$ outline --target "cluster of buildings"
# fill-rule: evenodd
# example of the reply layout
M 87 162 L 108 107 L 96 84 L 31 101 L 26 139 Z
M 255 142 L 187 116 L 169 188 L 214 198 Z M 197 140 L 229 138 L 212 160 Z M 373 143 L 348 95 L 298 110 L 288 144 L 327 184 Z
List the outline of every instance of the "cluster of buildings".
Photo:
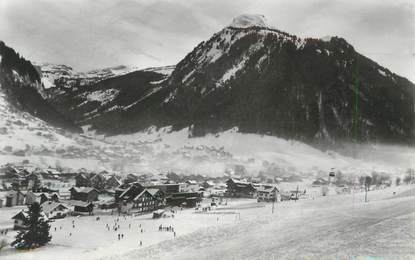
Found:
M 231 178 L 194 180 L 190 179 L 178 182 L 171 179 L 164 174 L 152 175 L 143 175 L 128 174 L 121 178 L 116 174 L 103 171 L 96 173 L 81 169 L 74 173 L 64 173 L 56 169 L 50 168 L 45 169 L 24 167 L 17 167 L 13 165 L 5 165 L 0 171 L 2 182 L 0 189 L 0 207 L 11 207 L 21 205 L 29 205 L 35 202 L 41 204 L 45 216 L 49 218 L 62 218 L 68 215 L 91 215 L 100 211 L 106 211 L 110 210 L 112 214 L 136 214 L 156 211 L 167 206 L 194 207 L 205 197 L 255 198 L 259 201 L 267 202 L 298 198 L 298 193 L 287 194 L 280 191 L 274 183 L 265 184 L 252 182 L 242 179 Z M 24 214 L 19 214 L 14 217 L 15 221 L 15 229 L 24 227 Z M 53 181 L 59 184 L 57 189 L 44 184 Z

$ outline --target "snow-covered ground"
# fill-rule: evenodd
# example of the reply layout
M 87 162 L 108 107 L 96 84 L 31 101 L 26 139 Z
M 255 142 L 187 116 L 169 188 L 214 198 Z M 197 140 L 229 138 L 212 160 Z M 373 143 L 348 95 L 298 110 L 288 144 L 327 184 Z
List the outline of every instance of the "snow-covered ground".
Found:
M 275 214 L 270 214 L 270 206 L 260 210 L 241 211 L 242 222 L 225 227 L 208 229 L 190 234 L 173 241 L 167 241 L 141 250 L 137 250 L 121 255 L 104 258 L 113 260 L 146 259 L 412 259 L 415 255 L 415 235 L 414 231 L 415 203 L 415 197 L 407 197 L 393 198 L 391 189 L 370 193 L 371 200 L 368 204 L 363 202 L 363 194 L 358 194 L 323 198 L 295 203 L 283 203 L 276 205 Z
M 38 249 L 25 252 L 16 252 L 12 247 L 0 252 L 1 259 L 12 260 L 39 259 L 45 260 L 54 259 L 95 259 L 112 260 L 147 259 L 351 259 L 361 256 L 355 259 L 369 259 L 368 256 L 384 259 L 411 259 L 415 254 L 415 235 L 414 231 L 415 205 L 414 186 L 402 186 L 369 192 L 369 203 L 364 203 L 364 193 L 359 193 L 306 199 L 295 202 L 276 203 L 273 214 L 271 204 L 258 203 L 254 200 L 244 199 L 228 201 L 228 205 L 207 214 L 196 213 L 193 209 L 178 211 L 173 218 L 152 219 L 150 215 L 119 217 L 120 230 L 116 231 L 106 229 L 106 224 L 113 226 L 118 216 L 101 215 L 99 221 L 95 220 L 97 216 L 61 219 L 54 222 L 51 229 L 53 240 L 48 246 Z M 158 230 L 159 225 L 174 227 L 177 237 L 171 232 Z M 8 233 L 8 240 L 12 239 L 13 233 Z M 125 235 L 118 241 L 118 233 Z M 75 228 L 71 225 L 74 219 Z M 5 214 L 0 214 L 4 218 Z

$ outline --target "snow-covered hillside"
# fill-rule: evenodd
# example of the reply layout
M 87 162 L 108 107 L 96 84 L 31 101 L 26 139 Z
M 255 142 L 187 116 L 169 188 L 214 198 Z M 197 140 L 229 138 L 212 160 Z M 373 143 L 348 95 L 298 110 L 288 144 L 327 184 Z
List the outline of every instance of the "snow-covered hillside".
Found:
M 105 79 L 123 75 L 140 69 L 136 67 L 128 67 L 123 65 L 100 69 L 90 70 L 92 71 L 82 72 L 74 71 L 72 67 L 66 65 L 60 64 L 43 63 L 35 64 L 41 74 L 41 79 L 45 89 L 48 89 L 56 87 L 56 80 L 60 81 L 62 87 L 72 87 L 76 85 L 82 85 L 80 86 L 91 84 Z
M 263 135 L 239 133 L 237 128 L 213 135 L 207 135 L 203 137 L 190 137 L 190 131 L 186 128 L 179 131 L 171 131 L 170 127 L 157 129 L 153 127 L 145 131 L 130 135 L 122 135 L 104 138 L 107 142 L 123 145 L 135 145 L 139 147 L 147 147 L 147 152 L 143 154 L 143 161 L 135 166 L 152 172 L 158 169 L 170 170 L 187 173 L 197 173 L 216 176 L 220 176 L 225 172 L 232 173 L 233 165 L 243 165 L 251 175 L 261 172 L 266 174 L 283 176 L 299 174 L 305 177 L 327 172 L 334 168 L 343 172 L 355 175 L 370 173 L 374 171 L 384 171 L 394 175 L 399 175 L 404 173 L 406 169 L 415 166 L 415 149 L 410 147 L 379 145 L 359 145 L 345 144 L 336 151 L 328 151 L 324 152 L 301 142 Z
M 82 86 L 89 85 L 106 79 L 124 75 L 141 69 L 137 67 L 130 67 L 123 65 L 94 70 L 83 72 L 75 71 L 72 67 L 62 64 L 38 63 L 34 65 L 36 66 L 41 74 L 41 80 L 45 89 L 48 89 L 56 87 L 56 81 L 59 81 L 58 86 L 63 87 L 70 88 L 76 85 Z M 175 66 L 165 66 L 161 67 L 153 67 L 142 70 L 144 71 L 153 71 L 167 76 L 171 74 Z
M 45 122 L 37 118 L 32 116 L 28 113 L 19 111 L 8 103 L 4 93 L 0 92 L 0 153 L 10 152 L 14 154 L 24 154 L 33 150 L 42 149 L 57 149 L 65 146 L 76 145 L 74 141 L 58 133 L 57 129 L 50 126 Z
M 221 133 L 199 137 L 192 137 L 188 128 L 173 132 L 170 127 L 158 129 L 152 127 L 144 131 L 133 134 L 106 137 L 89 132 L 85 135 L 69 134 L 49 126 L 44 122 L 27 114 L 16 111 L 5 102 L 4 96 L 0 96 L 1 100 L 0 115 L 0 163 L 4 163 L 26 159 L 45 166 L 59 164 L 63 166 L 79 168 L 83 167 L 93 170 L 107 169 L 127 173 L 156 173 L 172 171 L 185 174 L 201 174 L 211 176 L 221 176 L 225 174 L 235 174 L 236 165 L 245 168 L 249 175 L 255 175 L 261 172 L 270 176 L 282 176 L 299 175 L 307 178 L 325 174 L 333 168 L 349 174 L 358 175 L 379 171 L 383 171 L 393 175 L 402 175 L 407 168 L 415 166 L 415 149 L 407 147 L 374 145 L 358 146 L 345 146 L 338 152 L 330 151 L 324 152 L 301 142 L 263 135 L 239 133 L 236 128 Z

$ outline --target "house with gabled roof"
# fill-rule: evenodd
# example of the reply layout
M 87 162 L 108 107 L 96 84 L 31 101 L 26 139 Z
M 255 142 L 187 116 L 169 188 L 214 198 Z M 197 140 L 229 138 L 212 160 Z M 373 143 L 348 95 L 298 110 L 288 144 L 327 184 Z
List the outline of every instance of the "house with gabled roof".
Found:
M 71 192 L 70 199 L 73 200 L 77 200 L 86 202 L 97 201 L 98 199 L 98 192 L 95 188 L 89 187 L 72 187 L 69 191 Z
M 158 203 L 159 201 L 146 189 L 145 189 L 133 199 L 133 204 L 132 209 L 133 207 L 134 211 L 141 212 L 147 212 L 152 211 L 158 208 Z
M 276 201 L 280 201 L 279 196 L 279 191 L 277 187 L 275 186 L 260 186 L 256 188 L 256 197 L 258 201 L 258 202 L 263 201 L 267 202 Z
M 11 190 L 6 193 L 5 198 L 6 201 L 5 204 L 6 207 L 11 207 L 20 205 L 24 205 L 25 201 L 25 194 L 18 190 Z
M 164 207 L 166 205 L 166 201 L 165 200 L 166 195 L 161 189 L 151 188 L 147 188 L 149 189 L 145 189 L 157 200 L 156 207 L 159 208 Z
M 53 201 L 47 201 L 41 204 L 42 209 L 46 216 L 50 219 L 58 218 L 62 218 L 66 217 L 70 210 L 68 206 L 62 203 Z
M 14 219 L 14 224 L 13 229 L 16 230 L 20 230 L 25 229 L 28 227 L 29 221 L 29 216 L 27 212 L 22 210 L 12 217 L 13 221 Z
M 252 183 L 235 179 L 234 178 L 230 178 L 226 183 L 227 187 L 226 194 L 224 195 L 231 197 L 241 197 L 250 198 L 254 197 L 256 190 Z
M 29 224 L 29 214 L 27 210 L 22 210 L 12 217 L 13 221 L 14 219 L 14 230 L 18 230 L 27 229 Z M 40 213 L 40 218 L 42 218 L 46 220 L 48 219 L 45 213 L 43 212 Z
M 106 184 L 106 180 L 105 176 L 99 173 L 98 174 L 94 174 L 90 179 L 91 186 L 97 189 L 98 190 L 102 190 L 104 189 Z
M 89 215 L 92 215 L 93 213 L 94 205 L 95 207 L 94 203 L 86 201 L 76 200 L 69 200 L 64 202 L 66 203 L 72 207 L 73 207 L 73 213 L 82 215 L 86 213 Z
M 118 187 L 122 184 L 121 180 L 120 180 L 114 175 L 112 175 L 106 179 L 106 188 L 112 189 Z
M 91 187 L 91 181 L 89 177 L 88 177 L 86 173 L 81 173 L 83 172 L 79 173 L 78 173 L 75 178 L 75 186 L 78 187 Z

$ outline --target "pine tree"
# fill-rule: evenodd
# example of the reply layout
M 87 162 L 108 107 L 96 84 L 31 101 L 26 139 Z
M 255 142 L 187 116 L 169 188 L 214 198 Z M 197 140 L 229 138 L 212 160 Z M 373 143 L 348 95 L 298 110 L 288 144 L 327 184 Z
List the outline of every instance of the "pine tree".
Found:
M 16 237 L 15 241 L 12 242 L 12 246 L 14 246 L 18 249 L 30 249 L 39 247 L 43 246 L 48 243 L 51 239 L 49 232 L 50 228 L 49 221 L 42 211 L 39 203 L 34 203 L 29 206 L 28 217 L 28 228 L 19 232 Z

